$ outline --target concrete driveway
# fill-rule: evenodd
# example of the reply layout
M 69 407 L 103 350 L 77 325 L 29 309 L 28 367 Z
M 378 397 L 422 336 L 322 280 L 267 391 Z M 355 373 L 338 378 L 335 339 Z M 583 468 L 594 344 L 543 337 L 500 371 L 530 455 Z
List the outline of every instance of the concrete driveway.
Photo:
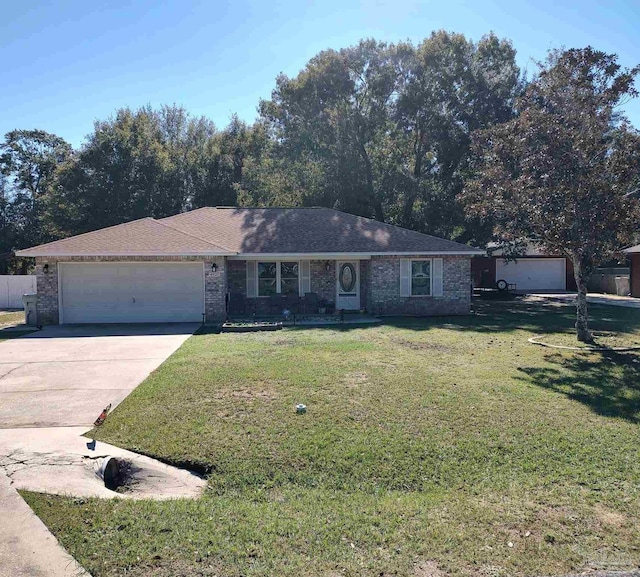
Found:
M 632 308 L 640 308 L 640 299 L 634 297 L 613 295 L 609 294 L 593 293 L 587 293 L 587 302 L 591 304 L 599 304 L 623 307 Z M 565 293 L 528 293 L 528 296 L 557 300 L 574 303 L 576 298 L 576 292 L 567 292 Z
M 70 426 L 91 426 L 104 407 L 111 402 L 113 408 L 119 403 L 156 368 L 183 344 L 186 339 L 199 327 L 196 323 L 168 325 L 148 325 L 52 326 L 23 337 L 0 342 L 0 428 Z

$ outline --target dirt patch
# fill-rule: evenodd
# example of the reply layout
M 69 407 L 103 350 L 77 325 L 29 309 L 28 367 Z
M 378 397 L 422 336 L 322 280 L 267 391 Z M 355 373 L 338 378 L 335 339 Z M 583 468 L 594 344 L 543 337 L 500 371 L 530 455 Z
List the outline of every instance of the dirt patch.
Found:
M 278 347 L 290 347 L 296 344 L 294 339 L 287 337 L 283 336 L 279 336 L 270 340 L 270 345 Z
M 213 554 L 209 551 L 205 551 L 196 557 L 196 562 L 190 562 L 178 560 L 164 559 L 162 554 L 157 554 L 154 558 L 155 564 L 143 564 L 128 568 L 126 574 L 131 577 L 175 577 L 180 576 L 201 577 L 218 577 L 225 574 L 223 566 L 213 559 Z
M 369 382 L 367 375 L 363 372 L 350 372 L 344 375 L 343 382 L 347 387 L 357 387 L 365 385 Z
M 255 389 L 246 388 L 238 390 L 222 390 L 217 392 L 214 396 L 217 400 L 230 398 L 244 400 L 250 400 L 271 401 L 278 397 L 276 393 L 272 388 L 257 388 Z
M 451 348 L 441 344 L 417 341 L 408 340 L 402 339 L 394 339 L 393 343 L 399 346 L 410 349 L 410 350 L 423 351 L 451 352 L 453 350 Z
M 599 504 L 597 504 L 594 509 L 597 519 L 604 525 L 614 528 L 619 528 L 626 525 L 626 517 L 620 513 L 607 508 Z
M 414 574 L 415 577 L 447 577 L 448 574 L 444 572 L 440 569 L 435 561 L 428 560 L 420 563 L 415 567 Z

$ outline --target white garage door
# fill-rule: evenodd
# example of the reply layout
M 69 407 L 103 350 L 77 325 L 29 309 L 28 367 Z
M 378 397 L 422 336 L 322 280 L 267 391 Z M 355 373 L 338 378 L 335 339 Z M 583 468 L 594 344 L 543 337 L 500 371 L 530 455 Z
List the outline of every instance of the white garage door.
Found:
M 496 263 L 496 280 L 504 279 L 509 283 L 514 283 L 517 290 L 536 291 L 566 291 L 566 278 L 565 259 L 545 259 L 523 258 L 516 261 L 510 261 L 505 263 L 503 259 L 498 259 Z
M 61 263 L 59 271 L 60 276 L 61 314 L 60 322 L 65 324 L 86 323 L 201 322 L 204 309 L 204 274 L 203 263 L 172 263 L 132 262 L 128 263 Z

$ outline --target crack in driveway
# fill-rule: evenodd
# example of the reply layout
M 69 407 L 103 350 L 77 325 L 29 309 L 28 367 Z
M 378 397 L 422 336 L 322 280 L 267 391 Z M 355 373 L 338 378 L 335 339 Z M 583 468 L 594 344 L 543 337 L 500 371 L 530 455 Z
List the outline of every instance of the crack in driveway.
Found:
M 24 365 L 25 364 L 21 364 L 17 366 L 0 376 L 0 380 L 4 379 L 4 378 L 12 373 L 18 369 L 22 368 Z M 16 364 L 14 363 L 6 363 L 0 362 L 0 364 Z

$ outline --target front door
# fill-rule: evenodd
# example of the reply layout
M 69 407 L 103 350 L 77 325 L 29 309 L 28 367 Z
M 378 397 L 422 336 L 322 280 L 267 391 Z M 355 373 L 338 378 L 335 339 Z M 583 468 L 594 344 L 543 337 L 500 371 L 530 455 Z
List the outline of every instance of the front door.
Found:
M 360 286 L 359 261 L 355 261 L 339 261 L 336 263 L 337 283 L 337 289 L 336 310 L 360 310 Z

